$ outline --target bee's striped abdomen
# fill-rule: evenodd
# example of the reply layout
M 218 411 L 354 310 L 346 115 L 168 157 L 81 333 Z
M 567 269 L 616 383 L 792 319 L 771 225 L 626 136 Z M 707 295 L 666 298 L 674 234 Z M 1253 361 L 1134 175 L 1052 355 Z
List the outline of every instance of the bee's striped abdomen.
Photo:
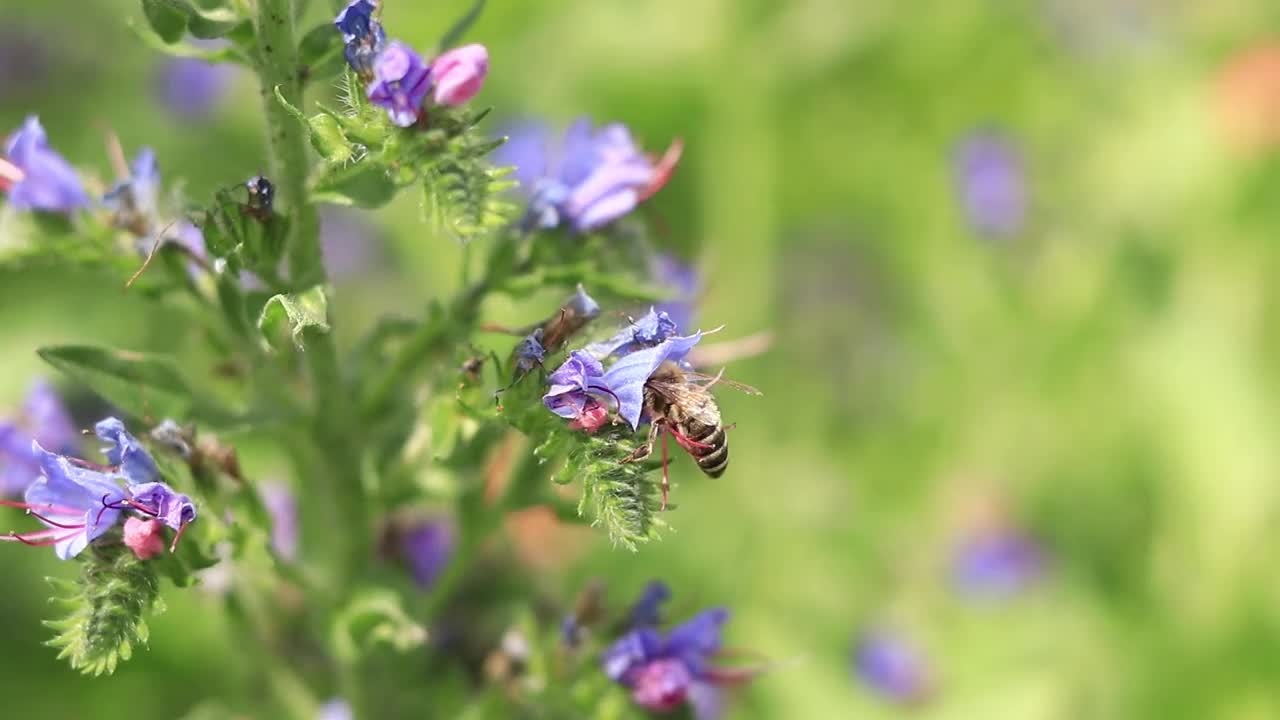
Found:
M 689 428 L 688 438 L 707 447 L 692 447 L 690 451 L 702 471 L 710 477 L 720 477 L 727 467 L 729 457 L 727 443 L 727 437 L 723 428 L 717 425 L 698 425 Z

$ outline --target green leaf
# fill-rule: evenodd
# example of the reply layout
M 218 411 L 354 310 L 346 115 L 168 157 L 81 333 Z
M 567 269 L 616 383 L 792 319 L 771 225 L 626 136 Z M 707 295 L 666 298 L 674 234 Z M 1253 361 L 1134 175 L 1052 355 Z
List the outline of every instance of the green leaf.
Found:
M 414 621 L 405 611 L 398 596 L 390 590 L 376 588 L 361 592 L 334 619 L 331 638 L 334 654 L 340 659 L 348 663 L 356 661 L 375 646 L 386 645 L 401 653 L 420 647 L 427 639 L 427 630 Z
M 388 175 L 386 168 L 375 163 L 362 161 L 343 167 L 339 167 L 324 173 L 318 178 L 313 187 L 313 193 L 317 201 L 369 209 L 380 208 L 394 198 L 398 186 Z
M 466 14 L 459 18 L 440 39 L 437 46 L 441 52 L 455 46 L 470 28 L 479 18 L 485 6 L 485 0 L 476 0 Z
M 142 4 L 144 13 L 151 27 L 164 42 L 172 44 L 181 39 L 186 32 L 188 15 L 182 8 L 180 3 L 176 3 L 169 0 L 143 0 Z
M 46 621 L 45 625 L 58 632 L 47 644 L 60 650 L 58 658 L 68 660 L 71 667 L 85 674 L 112 674 L 120 661 L 129 659 L 135 647 L 146 644 L 149 634 L 147 618 L 162 607 L 159 601 L 159 580 L 153 565 L 139 559 L 120 542 L 92 545 L 81 554 L 82 569 L 80 578 L 68 592 L 65 584 L 54 585 L 65 593 L 54 600 L 70 609 L 70 613 L 60 620 Z
M 345 65 L 341 36 L 331 22 L 325 22 L 309 30 L 299 42 L 299 54 L 298 59 L 303 75 L 308 81 L 323 80 L 335 76 Z
M 327 300 L 324 290 L 321 286 L 315 286 L 301 293 L 291 294 L 277 294 L 269 299 L 263 309 L 258 322 L 258 326 L 264 337 L 267 349 L 276 348 L 287 330 L 295 346 L 300 350 L 305 350 L 305 336 L 307 332 L 328 333 L 330 329 L 327 318 Z
M 144 14 L 152 28 L 163 41 L 170 44 L 176 43 L 187 32 L 198 38 L 205 39 L 221 38 L 249 22 L 234 13 L 230 8 L 220 8 L 205 10 L 197 7 L 185 0 L 142 0 Z
M 88 346 L 68 345 L 43 347 L 37 350 L 38 355 L 52 366 L 85 385 L 128 413 L 137 417 L 172 417 L 198 421 L 211 427 L 225 427 L 239 425 L 243 420 L 218 404 L 195 393 L 169 358 L 139 353 Z

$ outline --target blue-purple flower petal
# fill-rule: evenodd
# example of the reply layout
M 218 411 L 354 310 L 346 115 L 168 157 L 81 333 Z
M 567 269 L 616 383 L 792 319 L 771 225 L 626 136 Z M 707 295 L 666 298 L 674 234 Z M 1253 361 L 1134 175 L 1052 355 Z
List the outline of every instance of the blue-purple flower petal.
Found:
M 47 451 L 37 443 L 33 443 L 32 451 L 38 462 L 42 475 L 26 490 L 25 503 L 45 509 L 40 514 L 59 525 L 76 525 L 81 527 L 55 544 L 55 554 L 65 560 L 78 555 L 90 542 L 110 529 L 119 520 L 120 512 L 116 507 L 126 495 L 110 477 L 94 470 L 74 465 L 65 457 Z
M 110 464 L 119 466 L 122 473 L 131 485 L 157 482 L 160 478 L 160 472 L 149 452 L 125 427 L 122 421 L 112 416 L 95 424 L 95 434 L 101 439 L 112 444 L 103 450 Z
M 403 535 L 402 552 L 416 584 L 424 590 L 431 588 L 447 568 L 453 556 L 456 538 L 452 524 L 447 519 L 433 519 L 421 523 L 411 528 Z
M 12 186 L 8 193 L 8 202 L 18 209 L 66 212 L 89 205 L 89 198 L 78 175 L 69 163 L 48 146 L 46 133 L 35 115 L 27 117 L 21 129 L 10 137 L 5 148 L 6 158 L 24 172 L 24 178 Z
M 702 335 L 700 331 L 691 336 L 670 338 L 653 347 L 635 351 L 617 360 L 604 374 L 603 386 L 608 388 L 618 402 L 618 414 L 635 429 L 639 426 L 643 403 L 643 388 L 645 383 L 664 362 L 670 361 L 677 362 L 683 359 L 701 339 Z

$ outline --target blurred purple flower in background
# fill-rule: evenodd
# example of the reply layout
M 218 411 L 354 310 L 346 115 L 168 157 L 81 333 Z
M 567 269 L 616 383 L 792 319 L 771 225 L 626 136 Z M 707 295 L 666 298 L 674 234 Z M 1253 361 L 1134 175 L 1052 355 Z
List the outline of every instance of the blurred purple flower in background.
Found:
M 76 171 L 66 160 L 48 146 L 46 134 L 37 117 L 33 115 L 26 118 L 22 127 L 10 136 L 5 147 L 5 157 L 10 165 L 9 172 L 0 172 L 0 191 L 7 191 L 9 203 L 19 210 L 38 210 L 54 212 L 66 212 L 89 205 L 89 198 Z M 17 177 L 11 172 L 14 167 L 19 171 Z
M 455 532 L 451 522 L 444 518 L 434 518 L 419 523 L 408 528 L 401 537 L 401 553 L 416 584 L 424 590 L 430 589 L 447 568 L 452 558 L 456 542 Z
M 629 611 L 629 621 L 633 628 L 649 626 L 658 626 L 661 622 L 661 606 L 671 598 L 671 590 L 666 583 L 654 580 L 647 583 L 640 597 Z
M 594 130 L 590 121 L 584 118 L 573 123 L 562 138 L 555 138 L 543 124 L 520 123 L 509 130 L 509 141 L 493 153 L 495 165 L 516 167 L 515 177 L 529 201 L 525 226 L 548 229 L 567 223 L 577 232 L 588 232 L 604 226 L 631 212 L 643 200 L 661 188 L 669 177 L 680 153 L 668 152 L 657 164 L 642 153 L 623 124 L 610 124 Z
M 282 482 L 274 481 L 263 484 L 261 491 L 262 501 L 271 517 L 271 548 L 280 558 L 291 562 L 297 559 L 298 551 L 298 511 L 296 499 L 288 486 Z
M 881 696 L 896 702 L 909 703 L 923 700 L 931 691 L 931 682 L 927 665 L 923 656 L 901 636 L 885 628 L 877 628 L 866 632 L 856 642 L 853 659 L 855 671 L 865 684 Z
M 362 275 L 372 270 L 383 261 L 381 241 L 376 226 L 367 220 L 367 214 L 356 212 L 346 208 L 331 206 L 323 206 L 320 211 L 320 240 L 325 266 L 330 276 L 336 278 L 350 278 Z
M 702 285 L 701 273 L 694 266 L 684 263 L 670 253 L 660 253 L 653 258 L 651 273 L 656 282 L 670 291 L 672 298 L 654 306 L 655 310 L 668 316 L 676 328 L 687 329 L 693 326 L 697 301 L 701 293 Z
M 12 419 L 0 422 L 0 496 L 11 496 L 20 493 L 41 474 L 36 455 L 32 451 L 32 440 L 63 453 L 73 452 L 78 443 L 79 435 L 69 414 L 60 397 L 51 385 L 42 380 L 34 383 L 28 394 L 21 413 Z
M 972 597 L 1001 598 L 1012 596 L 1025 589 L 1042 577 L 1046 560 L 1041 549 L 1030 537 L 1010 528 L 1000 527 L 972 535 L 957 546 L 952 557 L 952 580 L 959 593 Z
M 344 700 L 340 698 L 336 698 L 330 700 L 319 707 L 316 716 L 316 720 L 354 720 L 354 713 L 350 705 Z
M 188 121 L 203 120 L 212 114 L 227 95 L 237 71 L 233 65 L 207 62 L 197 58 L 169 58 L 157 69 L 154 85 L 154 95 L 161 105 L 178 118 Z M 208 47 L 217 47 L 216 41 L 197 41 L 192 42 Z
M 722 646 L 721 630 L 730 615 L 726 608 L 713 608 L 704 611 L 664 634 L 652 625 L 644 624 L 633 628 L 608 647 L 601 656 L 602 669 L 610 679 L 631 690 L 633 700 L 646 710 L 666 712 L 689 702 L 698 720 L 718 717 L 721 710 L 721 688 L 729 684 L 745 681 L 755 672 L 717 668 L 710 663 Z M 645 620 L 669 595 L 666 585 L 650 582 L 636 608 L 643 608 L 639 614 Z
M 1025 173 L 1020 155 L 1011 139 L 996 131 L 987 130 L 972 133 L 959 143 L 955 152 L 953 173 L 956 192 L 969 222 L 976 232 L 993 237 L 1007 237 L 1017 234 L 1022 228 L 1027 210 Z
M 393 123 L 401 127 L 409 127 L 417 121 L 430 86 L 430 69 L 419 54 L 406 45 L 392 41 L 377 57 L 374 67 L 374 80 L 367 89 L 368 98 L 374 104 L 386 109 Z

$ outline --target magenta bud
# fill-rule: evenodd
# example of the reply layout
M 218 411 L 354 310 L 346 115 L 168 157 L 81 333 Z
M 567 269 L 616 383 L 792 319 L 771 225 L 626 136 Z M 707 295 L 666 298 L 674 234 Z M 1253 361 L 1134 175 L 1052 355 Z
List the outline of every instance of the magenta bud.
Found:
M 431 67 L 431 75 L 434 86 L 434 99 L 439 104 L 453 106 L 460 105 L 472 99 L 481 89 L 488 71 L 488 55 L 486 47 L 479 44 L 471 44 L 447 51 L 434 60 Z
M 124 524 L 124 544 L 140 559 L 145 560 L 163 553 L 165 547 L 165 543 L 162 535 L 163 527 L 159 521 L 128 517 Z

